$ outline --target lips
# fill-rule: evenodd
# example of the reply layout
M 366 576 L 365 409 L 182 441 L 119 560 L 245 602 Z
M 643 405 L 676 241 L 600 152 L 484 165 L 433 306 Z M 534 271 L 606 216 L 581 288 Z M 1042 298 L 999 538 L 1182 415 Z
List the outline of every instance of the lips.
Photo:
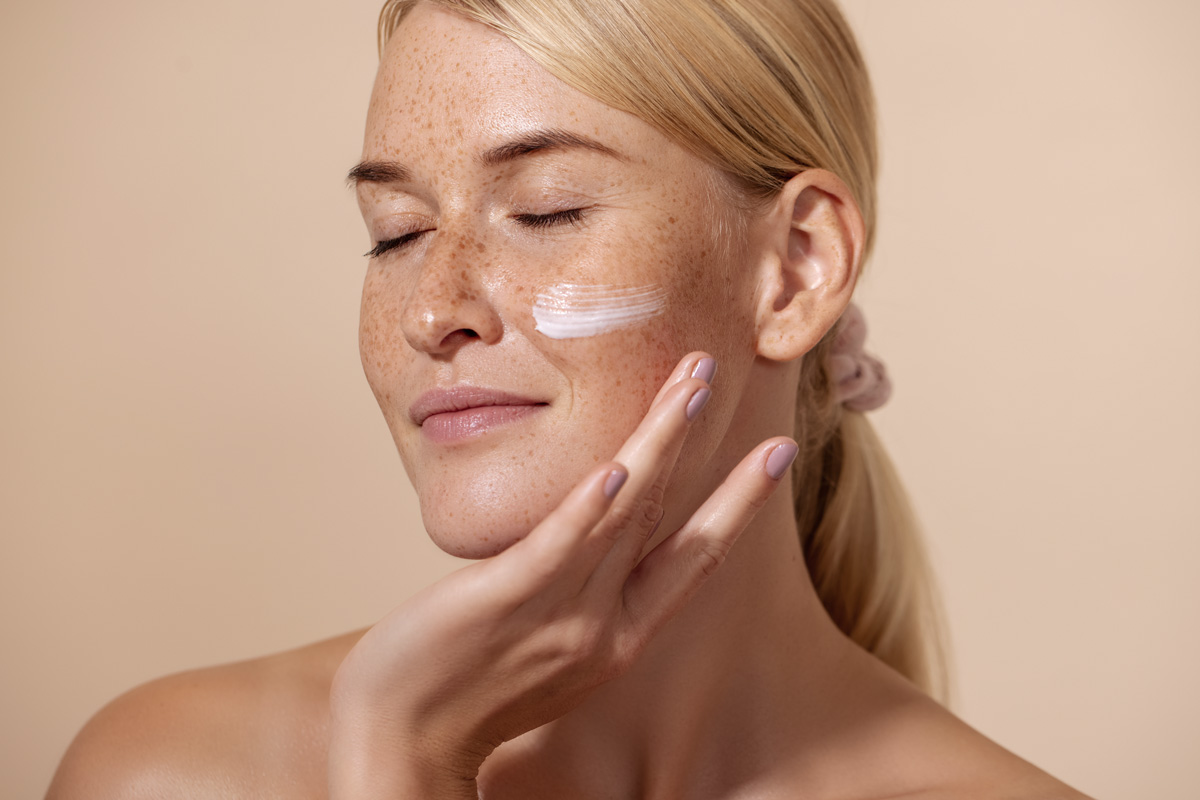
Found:
M 508 392 L 481 387 L 460 386 L 452 388 L 432 390 L 421 395 L 409 409 L 409 418 L 435 441 L 447 442 L 477 435 L 497 427 L 523 418 L 548 405 L 544 401 Z

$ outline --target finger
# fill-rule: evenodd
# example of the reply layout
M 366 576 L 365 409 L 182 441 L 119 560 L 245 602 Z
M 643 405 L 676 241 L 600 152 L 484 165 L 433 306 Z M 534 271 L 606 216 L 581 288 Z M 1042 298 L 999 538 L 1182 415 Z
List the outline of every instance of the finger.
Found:
M 683 401 L 684 431 L 687 423 L 688 403 L 716 372 L 715 359 L 698 350 L 682 359 L 664 385 L 646 417 L 623 447 L 615 462 L 595 468 L 542 523 L 520 542 L 507 550 L 514 574 L 509 582 L 518 594 L 533 592 L 555 581 L 582 585 L 616 540 L 630 527 L 640 540 L 657 519 L 661 496 L 646 509 L 638 509 L 639 500 L 662 471 L 657 465 L 669 460 L 672 465 L 679 449 L 663 439 L 663 423 L 674 420 L 678 427 L 680 413 L 672 410 Z M 631 488 L 620 492 L 620 505 L 612 510 L 612 496 L 626 483 L 631 470 L 621 464 L 636 464 L 639 477 Z M 592 547 L 578 556 L 573 555 L 581 541 L 593 541 Z M 691 407 L 698 412 L 705 398 Z M 658 473 L 645 474 L 647 469 L 657 469 Z M 607 497 L 602 489 L 606 487 L 611 491 Z M 683 389 L 680 381 L 690 381 Z M 701 378 L 690 378 L 694 372 Z
M 660 389 L 649 407 L 654 408 L 672 387 L 689 377 L 697 378 L 709 384 L 713 382 L 716 373 L 717 363 L 713 357 L 702 351 L 697 351 L 689 354 L 682 359 Z
M 662 503 L 666 482 L 674 467 L 688 429 L 712 394 L 703 380 L 687 378 L 669 389 L 658 406 L 651 409 L 636 431 L 619 451 L 616 460 L 628 467 L 630 477 L 592 538 L 597 542 L 591 551 L 598 560 L 593 577 L 603 585 L 621 587 L 637 562 L 646 541 L 662 516 Z
M 628 476 L 628 470 L 617 462 L 608 462 L 592 469 L 584 479 L 569 492 L 566 498 L 525 537 L 495 558 L 510 575 L 509 584 L 522 598 L 545 589 L 550 583 L 570 577 L 570 561 L 577 556 L 579 545 L 603 519 Z
M 647 554 L 626 584 L 624 596 L 628 630 L 634 642 L 644 643 L 668 620 L 675 615 L 708 578 L 720 567 L 737 538 L 787 475 L 798 451 L 796 442 L 780 437 L 765 442 L 748 455 L 684 525 Z

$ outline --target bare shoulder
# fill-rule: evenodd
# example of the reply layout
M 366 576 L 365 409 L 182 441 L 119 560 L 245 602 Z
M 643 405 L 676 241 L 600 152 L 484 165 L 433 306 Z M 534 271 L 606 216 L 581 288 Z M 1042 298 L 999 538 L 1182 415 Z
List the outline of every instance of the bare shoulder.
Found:
M 965 753 L 956 775 L 936 782 L 930 789 L 902 796 L 907 800 L 956 800 L 967 797 L 983 800 L 1091 800 L 1087 796 L 1059 780 L 1038 767 L 993 743 L 980 752 L 969 754 Z
M 336 668 L 363 631 L 359 631 L 290 651 L 253 660 L 179 673 L 140 686 L 107 704 L 84 726 L 66 752 L 48 792 L 47 800 L 160 798 L 169 796 L 237 798 L 303 798 L 324 796 L 329 687 Z
M 933 700 L 923 698 L 911 705 L 906 722 L 911 728 L 898 749 L 913 757 L 911 763 L 920 765 L 920 776 L 915 783 L 927 787 L 901 796 L 908 800 L 946 800 L 968 797 L 984 800 L 1090 800 L 1086 796 L 980 733 Z M 920 756 L 908 748 L 920 748 Z
M 847 679 L 837 691 L 827 735 L 821 743 L 823 758 L 818 762 L 801 756 L 789 761 L 798 768 L 782 772 L 786 782 L 775 785 L 763 797 L 775 798 L 794 797 L 799 787 L 828 786 L 832 796 L 881 800 L 1089 800 L 1083 794 L 982 734 L 873 657 L 859 654 L 842 668 Z

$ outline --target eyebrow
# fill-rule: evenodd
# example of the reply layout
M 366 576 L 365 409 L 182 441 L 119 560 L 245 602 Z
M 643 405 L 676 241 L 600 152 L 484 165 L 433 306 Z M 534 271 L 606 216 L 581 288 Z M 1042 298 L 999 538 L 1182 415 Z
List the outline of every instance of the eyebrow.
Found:
M 363 161 L 352 168 L 349 172 L 346 179 L 348 184 L 355 185 L 362 183 L 400 183 L 410 181 L 411 173 L 409 169 L 398 162 L 386 161 Z
M 479 156 L 479 161 L 483 166 L 494 167 L 536 153 L 555 150 L 582 149 L 596 152 L 626 162 L 627 157 L 610 147 L 596 140 L 583 135 L 559 129 L 543 129 L 529 132 L 487 150 Z M 365 183 L 400 183 L 410 181 L 413 174 L 408 167 L 396 161 L 363 161 L 351 169 L 347 176 L 347 183 L 354 185 Z

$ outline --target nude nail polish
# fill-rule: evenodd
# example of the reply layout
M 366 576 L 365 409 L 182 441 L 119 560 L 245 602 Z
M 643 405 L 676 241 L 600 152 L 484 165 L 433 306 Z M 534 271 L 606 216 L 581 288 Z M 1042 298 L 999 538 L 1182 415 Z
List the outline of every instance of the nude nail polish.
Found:
M 619 470 L 613 470 L 606 479 L 604 485 L 603 489 L 605 496 L 610 499 L 614 498 L 627 479 L 629 473 Z
M 707 403 L 711 395 L 711 391 L 705 387 L 697 390 L 688 403 L 686 409 L 687 420 L 694 420 Z
M 717 367 L 716 360 L 710 357 L 705 357 L 700 360 L 694 368 L 692 373 L 692 377 L 700 379 L 711 384 L 715 376 Z
M 786 443 L 778 446 L 769 454 L 766 464 L 766 472 L 772 480 L 780 480 L 790 467 L 798 453 L 798 446 L 793 443 Z

